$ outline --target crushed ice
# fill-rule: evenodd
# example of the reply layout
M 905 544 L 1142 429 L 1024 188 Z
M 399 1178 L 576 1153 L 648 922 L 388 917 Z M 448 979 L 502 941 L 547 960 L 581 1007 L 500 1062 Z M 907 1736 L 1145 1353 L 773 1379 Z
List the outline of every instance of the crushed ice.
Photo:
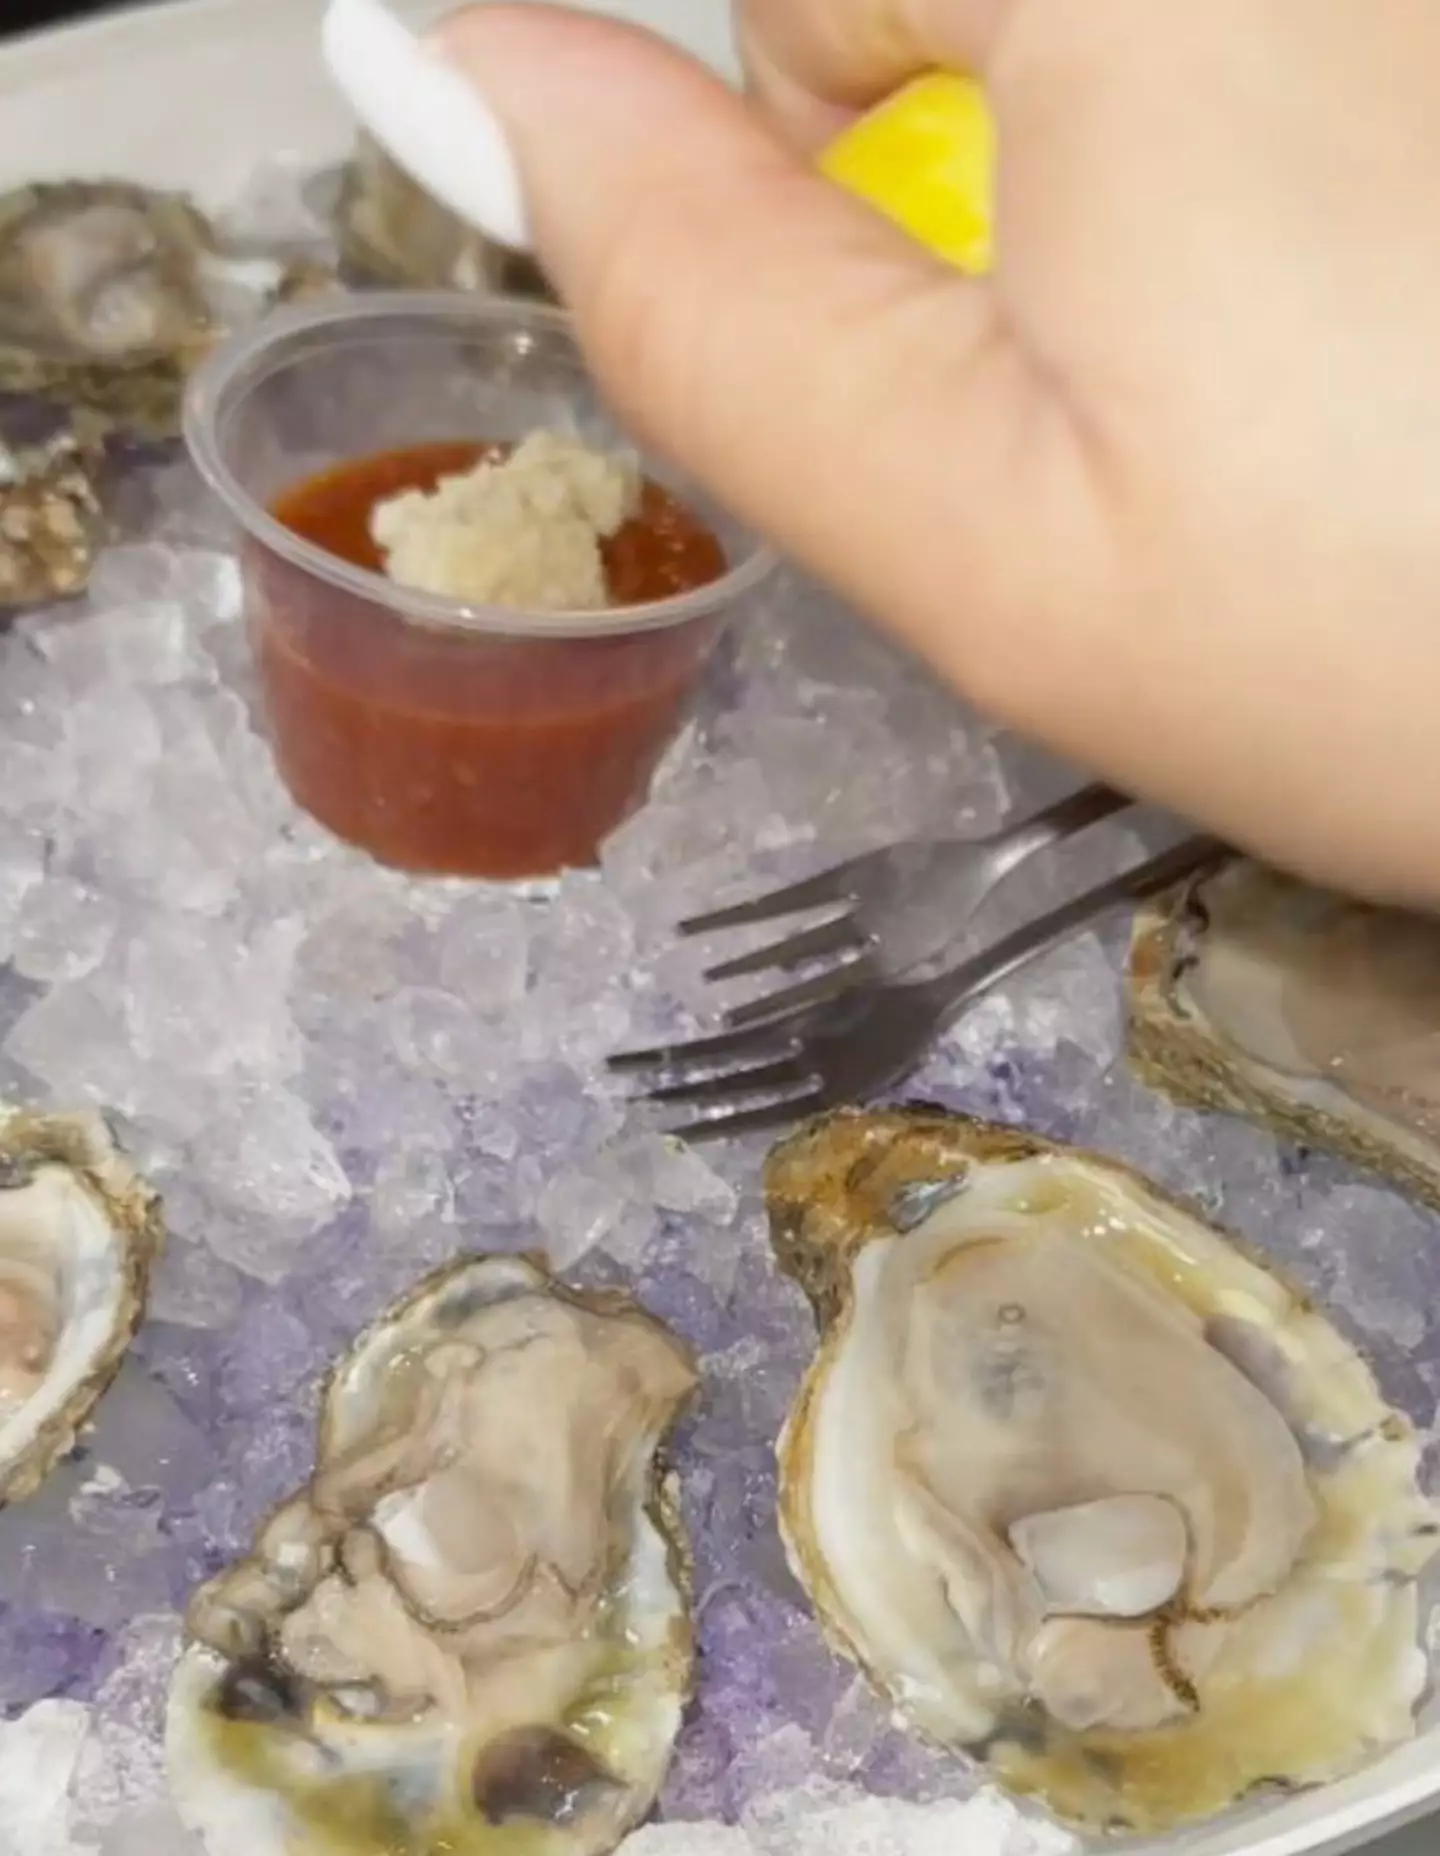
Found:
M 415 1276 L 461 1247 L 542 1247 L 583 1278 L 627 1278 L 702 1351 L 708 1389 L 681 1442 L 680 1464 L 696 1549 L 703 1679 L 655 1825 L 636 1835 L 633 1856 L 950 1856 L 1057 1856 L 1075 1843 L 975 1787 L 967 1769 L 900 1736 L 854 1673 L 830 1656 L 785 1565 L 775 1526 L 773 1439 L 813 1342 L 808 1312 L 770 1265 L 756 1192 L 757 1148 L 689 1151 L 661 1138 L 605 1079 L 607 1051 L 698 1022 L 701 951 L 676 942 L 671 924 L 725 893 L 909 833 L 984 832 L 1063 787 L 1064 771 L 988 730 L 830 601 L 794 579 L 778 585 L 763 623 L 735 641 L 648 806 L 612 840 L 600 871 L 569 875 L 548 904 L 466 884 L 409 882 L 347 851 L 294 811 L 261 740 L 226 536 L 187 467 L 171 461 L 144 469 L 126 489 L 131 540 L 105 556 L 85 604 L 30 617 L 0 638 L 0 1096 L 106 1107 L 165 1196 L 172 1235 L 145 1330 L 77 1456 L 0 1528 L 0 1856 L 193 1856 L 166 1800 L 158 1725 L 184 1601 L 310 1468 L 317 1378 L 336 1350 Z M 1426 1267 L 1434 1221 L 1394 1197 L 1238 1124 L 1181 1113 L 1128 1080 L 1120 1056 L 1119 935 L 1083 937 L 976 1009 L 913 1082 L 911 1093 L 1087 1142 L 1130 1159 L 1265 1243 L 1354 1327 L 1393 1398 L 1429 1428 L 1440 1396 L 1440 1301 Z M 1134 854 L 1133 827 L 1100 831 L 1057 866 L 1030 870 L 1007 906 L 1041 907 Z

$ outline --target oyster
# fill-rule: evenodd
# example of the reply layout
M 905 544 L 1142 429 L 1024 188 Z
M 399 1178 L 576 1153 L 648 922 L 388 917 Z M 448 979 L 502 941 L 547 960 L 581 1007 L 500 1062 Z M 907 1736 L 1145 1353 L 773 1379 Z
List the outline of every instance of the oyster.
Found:
M 66 426 L 38 444 L 12 445 L 0 436 L 0 611 L 39 604 L 80 593 L 85 590 L 106 531 L 99 484 L 106 460 L 102 444 Z
M 385 1851 L 387 1856 L 561 1855 L 609 1851 L 650 1808 L 665 1773 L 690 1685 L 693 1657 L 684 1535 L 656 1452 L 697 1380 L 689 1354 L 663 1326 L 622 1295 L 569 1292 L 530 1259 L 497 1256 L 466 1259 L 428 1279 L 361 1338 L 333 1372 L 324 1394 L 315 1476 L 263 1526 L 254 1555 L 196 1593 L 168 1717 L 171 1784 L 181 1812 L 215 1849 L 243 1848 L 249 1856 Z
M 333 215 L 342 264 L 359 281 L 400 288 L 438 288 L 556 300 L 541 270 L 531 257 L 494 243 L 464 224 L 417 184 L 368 136 L 362 136 L 339 181 Z
M 0 391 L 37 395 L 100 414 L 117 426 L 153 438 L 177 432 L 184 379 L 242 309 L 268 304 L 283 288 L 286 267 L 270 257 L 226 251 L 210 221 L 188 199 L 118 182 L 39 183 L 0 196 Z
M 115 1375 L 143 1315 L 151 1268 L 163 1241 L 157 1199 L 138 1179 L 98 1116 L 43 1116 L 0 1108 L 0 1504 L 31 1495 L 65 1453 Z
M 1331 1149 L 1356 1164 L 1379 1171 L 1440 1208 L 1440 920 L 1356 903 L 1241 861 L 1179 889 L 1138 917 L 1132 944 L 1129 989 L 1131 1055 L 1143 1079 L 1189 1105 L 1250 1116 L 1290 1139 Z
M 1384 1404 L 1366 1363 L 1309 1303 L 1180 1204 L 1118 1165 L 1011 1130 L 922 1110 L 842 1114 L 798 1132 L 771 1156 L 766 1186 L 778 1259 L 812 1298 L 824 1338 L 781 1439 L 781 1523 L 792 1563 L 830 1636 L 928 1738 L 976 1752 L 1003 1781 L 1082 1829 L 1155 1833 L 1217 1812 L 1255 1788 L 1322 1783 L 1410 1735 L 1427 1668 L 1418 1641 L 1418 1577 L 1438 1550 L 1440 1514 L 1418 1489 L 1420 1451 L 1410 1422 Z

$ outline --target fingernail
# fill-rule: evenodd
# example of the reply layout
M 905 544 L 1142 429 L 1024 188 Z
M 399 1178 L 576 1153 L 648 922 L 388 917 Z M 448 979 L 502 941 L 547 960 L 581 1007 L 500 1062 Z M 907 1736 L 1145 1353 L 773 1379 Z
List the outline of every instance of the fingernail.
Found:
M 483 234 L 509 247 L 529 249 L 528 217 L 516 162 L 501 124 L 468 79 L 425 44 L 378 0 L 331 0 L 322 25 L 322 49 L 330 73 L 365 128 L 401 168 L 446 207 Z

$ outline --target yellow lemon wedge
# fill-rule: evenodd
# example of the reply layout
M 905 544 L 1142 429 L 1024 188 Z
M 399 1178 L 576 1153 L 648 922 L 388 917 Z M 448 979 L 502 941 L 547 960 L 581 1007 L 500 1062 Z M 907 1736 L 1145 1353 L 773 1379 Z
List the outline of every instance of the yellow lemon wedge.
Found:
M 971 274 L 982 275 L 992 267 L 996 149 L 993 117 L 982 90 L 971 78 L 938 71 L 913 81 L 841 134 L 822 155 L 819 168 L 828 177 L 893 220 L 937 256 Z

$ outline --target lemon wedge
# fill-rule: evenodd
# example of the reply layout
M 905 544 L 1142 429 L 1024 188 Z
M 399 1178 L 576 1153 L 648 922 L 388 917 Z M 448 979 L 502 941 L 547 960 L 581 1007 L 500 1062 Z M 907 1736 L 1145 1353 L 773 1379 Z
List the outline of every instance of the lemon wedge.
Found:
M 828 177 L 893 220 L 937 256 L 974 276 L 992 268 L 996 153 L 994 121 L 982 90 L 972 79 L 956 74 L 936 72 L 915 80 L 853 125 L 832 143 L 821 158 L 820 169 Z

